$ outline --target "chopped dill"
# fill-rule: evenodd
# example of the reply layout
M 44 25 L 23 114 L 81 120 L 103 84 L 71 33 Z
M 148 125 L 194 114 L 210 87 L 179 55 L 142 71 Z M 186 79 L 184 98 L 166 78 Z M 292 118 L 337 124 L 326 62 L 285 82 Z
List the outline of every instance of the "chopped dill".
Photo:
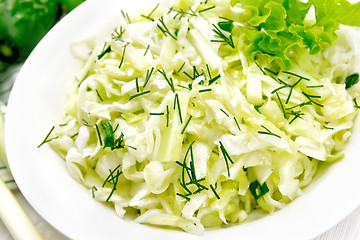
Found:
M 258 131 L 259 134 L 264 134 L 274 136 L 278 138 L 280 138 L 282 137 L 272 132 L 267 128 L 265 126 L 261 125 L 261 127 L 265 129 L 267 131 Z
M 44 140 L 36 147 L 39 148 L 42 146 L 42 145 L 51 141 L 58 138 L 58 136 L 57 136 L 53 138 L 49 139 L 49 137 L 55 128 L 55 126 L 53 126 L 46 136 Z
M 172 78 L 169 79 L 166 74 L 164 69 L 158 69 L 158 71 L 164 78 L 170 87 L 173 92 L 175 92 L 174 84 Z
M 100 94 L 98 90 L 96 88 L 95 92 L 96 90 L 97 95 L 101 102 L 103 102 L 103 99 Z
M 181 134 L 184 134 L 185 131 L 192 118 L 192 115 L 190 115 L 190 116 L 186 122 L 181 132 Z
M 199 90 L 199 93 L 209 92 L 213 90 L 210 88 L 206 89 L 203 89 Z
M 229 116 L 229 114 L 225 111 L 222 109 L 219 110 L 222 111 L 228 118 Z
M 212 24 L 215 29 L 213 29 L 213 30 L 216 34 L 218 38 L 221 38 L 218 40 L 211 40 L 211 42 L 216 42 L 225 43 L 229 45 L 230 47 L 235 48 L 234 42 L 233 41 L 231 33 L 228 38 L 227 36 L 226 36 L 219 27 L 214 24 Z
M 143 88 L 145 88 L 150 79 L 150 78 L 153 73 L 155 68 L 153 66 L 149 71 L 148 69 L 146 75 L 145 80 L 143 86 Z
M 159 19 L 160 24 L 157 24 L 157 26 L 165 36 L 169 36 L 173 38 L 175 40 L 177 40 L 176 36 L 173 35 L 169 30 L 165 24 L 163 17 L 162 15 Z
M 130 96 L 129 100 L 131 100 L 137 97 L 150 93 L 150 90 L 143 92 Z
M 103 56 L 104 58 L 105 54 L 112 52 L 111 51 L 111 46 L 110 45 L 106 48 L 105 49 L 106 43 L 103 50 L 98 56 L 97 55 L 99 61 Z
M 233 164 L 234 163 L 224 146 L 222 142 L 220 141 L 219 140 L 220 149 L 223 155 L 226 165 L 228 176 L 229 177 L 230 177 L 229 162 Z
M 208 11 L 215 8 L 215 6 L 212 6 L 198 11 L 200 13 L 207 11 Z
M 158 3 L 151 11 L 148 15 L 145 15 L 141 14 L 141 16 L 149 20 L 154 21 L 154 20 L 151 16 L 156 10 L 160 4 Z
M 210 184 L 210 187 L 214 194 L 217 199 L 221 199 L 220 198 L 216 191 L 215 192 L 215 188 Z
M 123 46 L 123 50 L 121 58 L 120 63 L 118 68 L 121 69 L 122 66 L 124 61 L 126 48 L 128 44 L 127 44 Z
M 233 118 L 236 124 L 236 125 L 240 132 L 241 130 L 241 129 L 237 120 L 235 116 L 234 118 Z

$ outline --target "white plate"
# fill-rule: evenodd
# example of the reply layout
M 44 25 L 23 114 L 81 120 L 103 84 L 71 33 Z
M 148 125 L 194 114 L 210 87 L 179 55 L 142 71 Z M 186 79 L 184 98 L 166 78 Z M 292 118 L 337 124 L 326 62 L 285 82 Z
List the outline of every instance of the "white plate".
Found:
M 66 83 L 82 65 L 70 55 L 69 45 L 73 42 L 89 36 L 95 36 L 100 40 L 116 27 L 121 17 L 121 10 L 132 11 L 140 6 L 151 9 L 155 1 L 143 0 L 124 1 L 114 0 L 88 0 L 54 27 L 35 49 L 22 68 L 11 94 L 6 119 L 6 148 L 12 173 L 22 193 L 39 214 L 57 229 L 72 239 L 170 239 L 229 239 L 236 236 L 245 239 L 309 239 L 325 231 L 348 215 L 360 202 L 360 174 L 359 148 L 356 143 L 360 141 L 359 120 L 346 150 L 346 158 L 328 168 L 304 191 L 304 195 L 271 216 L 227 228 L 206 231 L 203 236 L 193 236 L 180 231 L 162 229 L 139 224 L 117 217 L 114 210 L 92 199 L 86 189 L 70 177 L 63 162 L 47 145 L 37 148 L 53 125 L 60 123 L 66 98 L 65 93 Z

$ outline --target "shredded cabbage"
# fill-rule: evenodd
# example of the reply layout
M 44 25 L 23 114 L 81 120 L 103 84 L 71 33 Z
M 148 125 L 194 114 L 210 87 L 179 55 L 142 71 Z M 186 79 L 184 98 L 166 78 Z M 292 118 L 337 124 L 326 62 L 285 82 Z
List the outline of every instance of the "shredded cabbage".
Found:
M 355 72 L 355 59 L 352 42 L 348 39 L 346 28 L 337 32 L 339 37 L 330 48 L 319 49 L 322 39 L 307 49 L 298 42 L 291 58 L 283 58 L 281 64 L 261 55 L 256 58 L 249 58 L 249 49 L 255 46 L 247 43 L 257 34 L 287 31 L 285 21 L 286 12 L 280 3 L 269 1 L 256 7 L 255 1 L 207 0 L 176 0 L 170 9 L 157 4 L 150 12 L 140 15 L 125 15 L 119 27 L 102 43 L 85 42 L 91 49 L 89 56 L 75 55 L 84 60 L 84 67 L 70 84 L 63 122 L 51 131 L 51 146 L 65 161 L 70 175 L 89 189 L 90 196 L 99 201 L 111 203 L 119 216 L 132 215 L 136 222 L 181 229 L 198 235 L 206 228 L 218 227 L 231 223 L 244 222 L 255 208 L 271 214 L 302 194 L 302 189 L 310 183 L 316 173 L 319 162 L 335 161 L 342 158 L 342 152 L 351 133 L 360 94 L 360 85 L 356 83 L 345 89 L 345 78 Z M 309 6 L 296 1 L 302 9 L 300 21 L 304 21 Z M 283 17 L 283 22 L 276 23 L 275 15 Z M 261 24 L 268 30 L 263 32 L 256 30 Z M 290 16 L 293 21 L 296 15 L 293 9 Z

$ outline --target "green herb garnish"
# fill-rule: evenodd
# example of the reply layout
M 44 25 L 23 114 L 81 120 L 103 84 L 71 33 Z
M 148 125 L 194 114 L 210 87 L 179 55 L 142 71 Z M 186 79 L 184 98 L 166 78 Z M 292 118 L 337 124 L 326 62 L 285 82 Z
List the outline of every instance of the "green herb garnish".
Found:
M 235 116 L 234 118 L 233 118 L 239 131 L 241 131 L 239 124 Z
M 173 35 L 169 30 L 165 24 L 163 17 L 162 15 L 159 19 L 160 24 L 157 24 L 157 26 L 165 36 L 169 36 L 173 38 L 175 40 L 177 40 L 176 36 Z
M 265 129 L 267 131 L 258 131 L 259 134 L 264 134 L 274 136 L 278 138 L 280 138 L 282 137 L 272 132 L 267 128 L 265 126 L 261 125 L 261 127 Z
M 164 78 L 170 87 L 173 92 L 175 92 L 174 84 L 172 78 L 169 79 L 166 74 L 164 69 L 158 69 L 158 71 Z
M 151 16 L 156 10 L 160 4 L 158 3 L 151 11 L 148 15 L 145 15 L 141 14 L 141 16 L 149 20 L 154 21 L 154 20 Z
M 95 90 L 97 94 L 97 95 L 101 102 L 103 101 L 103 99 L 97 89 Z
M 200 13 L 207 11 L 208 11 L 215 8 L 215 6 L 212 6 L 198 11 Z
M 199 93 L 209 92 L 213 90 L 210 88 L 208 89 L 203 89 L 199 90 Z
M 184 134 L 185 131 L 192 118 L 192 115 L 190 115 L 190 116 L 186 122 L 181 132 L 181 134 Z
M 120 63 L 118 68 L 121 69 L 122 66 L 124 61 L 126 48 L 128 44 L 127 44 L 123 46 L 123 50 L 121 58 Z
M 150 113 L 150 115 L 159 116 L 161 116 L 165 114 L 163 113 Z
M 178 110 L 180 122 L 182 125 L 183 120 L 182 122 L 182 118 L 180 104 L 178 95 L 176 92 L 174 100 L 174 110 L 176 109 L 176 105 L 178 106 Z
M 222 109 L 219 110 L 222 111 L 228 118 L 229 116 L 229 114 L 225 111 Z
M 98 59 L 99 61 L 102 57 L 106 56 L 104 55 L 111 52 L 111 46 L 110 45 L 106 48 L 105 49 L 105 45 L 103 51 L 98 55 Z
M 46 136 L 45 138 L 40 145 L 39 144 L 37 148 L 39 148 L 44 144 L 58 138 L 58 136 L 57 136 L 53 138 L 49 139 L 49 137 L 55 128 L 55 126 L 53 126 Z
M 147 70 L 147 71 L 145 79 L 143 86 L 143 88 L 145 88 L 150 79 L 151 75 L 152 75 L 155 68 L 153 67 L 149 70 Z
M 137 97 L 150 93 L 150 90 L 143 92 L 130 96 L 129 100 L 131 100 Z
M 270 191 L 269 190 L 269 189 L 265 182 L 262 186 L 256 179 L 254 182 L 250 183 L 249 188 L 250 192 L 253 196 L 255 200 L 257 200 Z
M 215 192 L 215 188 L 210 184 L 210 187 L 214 194 L 217 199 L 221 199 L 220 198 L 216 191 Z
M 234 163 L 230 156 L 223 145 L 221 141 L 219 141 L 220 149 L 222 153 L 226 164 L 228 175 L 228 177 L 230 177 L 229 162 L 233 164 Z
M 232 47 L 233 48 L 235 48 L 234 42 L 233 41 L 231 33 L 228 38 L 227 36 L 226 36 L 219 27 L 214 24 L 212 24 L 214 28 L 213 30 L 216 34 L 216 36 L 220 39 L 218 40 L 211 40 L 211 42 L 216 42 L 225 43 Z
M 226 20 L 228 21 L 223 21 L 218 23 L 219 28 L 224 31 L 231 33 L 234 26 L 233 21 L 231 20 Z
M 96 124 L 95 126 L 99 141 L 100 146 L 104 145 L 102 144 L 102 140 L 98 125 Z
M 346 76 L 345 84 L 345 88 L 347 89 L 354 85 L 355 84 L 359 81 L 359 74 L 357 73 L 355 73 L 351 75 L 347 77 Z
M 188 201 L 190 200 L 189 196 L 195 194 L 196 194 L 204 190 L 208 190 L 209 189 L 200 183 L 201 182 L 205 180 L 204 178 L 198 179 L 197 179 L 195 171 L 195 167 L 194 160 L 192 145 L 194 144 L 194 140 L 188 148 L 185 155 L 183 162 L 176 161 L 176 163 L 182 167 L 182 173 L 181 177 L 180 184 L 184 190 L 185 190 L 186 194 L 183 194 L 177 193 L 177 195 L 182 197 L 186 199 Z M 196 189 L 195 191 L 191 191 L 188 186 L 190 185 L 195 185 Z M 189 167 L 186 162 L 189 154 L 190 152 L 190 158 Z M 187 176 L 189 180 L 187 182 L 186 180 L 186 176 Z
M 120 167 L 120 163 L 114 170 L 110 170 L 109 168 L 109 172 L 110 172 L 108 176 L 105 180 L 102 186 L 103 187 L 105 187 L 106 183 L 108 183 L 112 184 L 112 189 L 109 195 L 106 200 L 106 202 L 108 202 L 116 189 L 119 177 L 122 173 L 123 172 L 118 170 Z

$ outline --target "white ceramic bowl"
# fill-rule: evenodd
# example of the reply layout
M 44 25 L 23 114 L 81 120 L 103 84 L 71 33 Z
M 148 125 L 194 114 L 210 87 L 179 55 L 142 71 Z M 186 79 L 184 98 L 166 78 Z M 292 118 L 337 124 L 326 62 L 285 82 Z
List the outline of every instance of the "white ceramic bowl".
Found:
M 62 20 L 51 30 L 35 49 L 24 65 L 17 79 L 10 97 L 6 119 L 6 148 L 12 173 L 23 195 L 40 215 L 61 232 L 72 239 L 173 239 L 204 239 L 211 240 L 239 238 L 244 239 L 302 239 L 309 239 L 323 232 L 341 220 L 360 204 L 360 193 L 359 189 L 360 175 L 359 147 L 360 137 L 359 118 L 356 124 L 352 138 L 346 149 L 346 158 L 330 166 L 318 175 L 312 184 L 304 190 L 304 195 L 273 215 L 227 228 L 206 231 L 203 236 L 194 236 L 177 230 L 167 230 L 140 224 L 119 218 L 112 209 L 92 199 L 86 189 L 69 176 L 65 164 L 47 145 L 37 148 L 52 126 L 60 122 L 66 97 L 65 92 L 66 84 L 81 67 L 81 63 L 73 58 L 69 49 L 71 43 L 93 35 L 100 41 L 116 27 L 121 17 L 121 9 L 128 12 L 139 8 L 150 9 L 155 5 L 153 0 L 136 0 L 130 1 L 108 0 L 88 0 Z

